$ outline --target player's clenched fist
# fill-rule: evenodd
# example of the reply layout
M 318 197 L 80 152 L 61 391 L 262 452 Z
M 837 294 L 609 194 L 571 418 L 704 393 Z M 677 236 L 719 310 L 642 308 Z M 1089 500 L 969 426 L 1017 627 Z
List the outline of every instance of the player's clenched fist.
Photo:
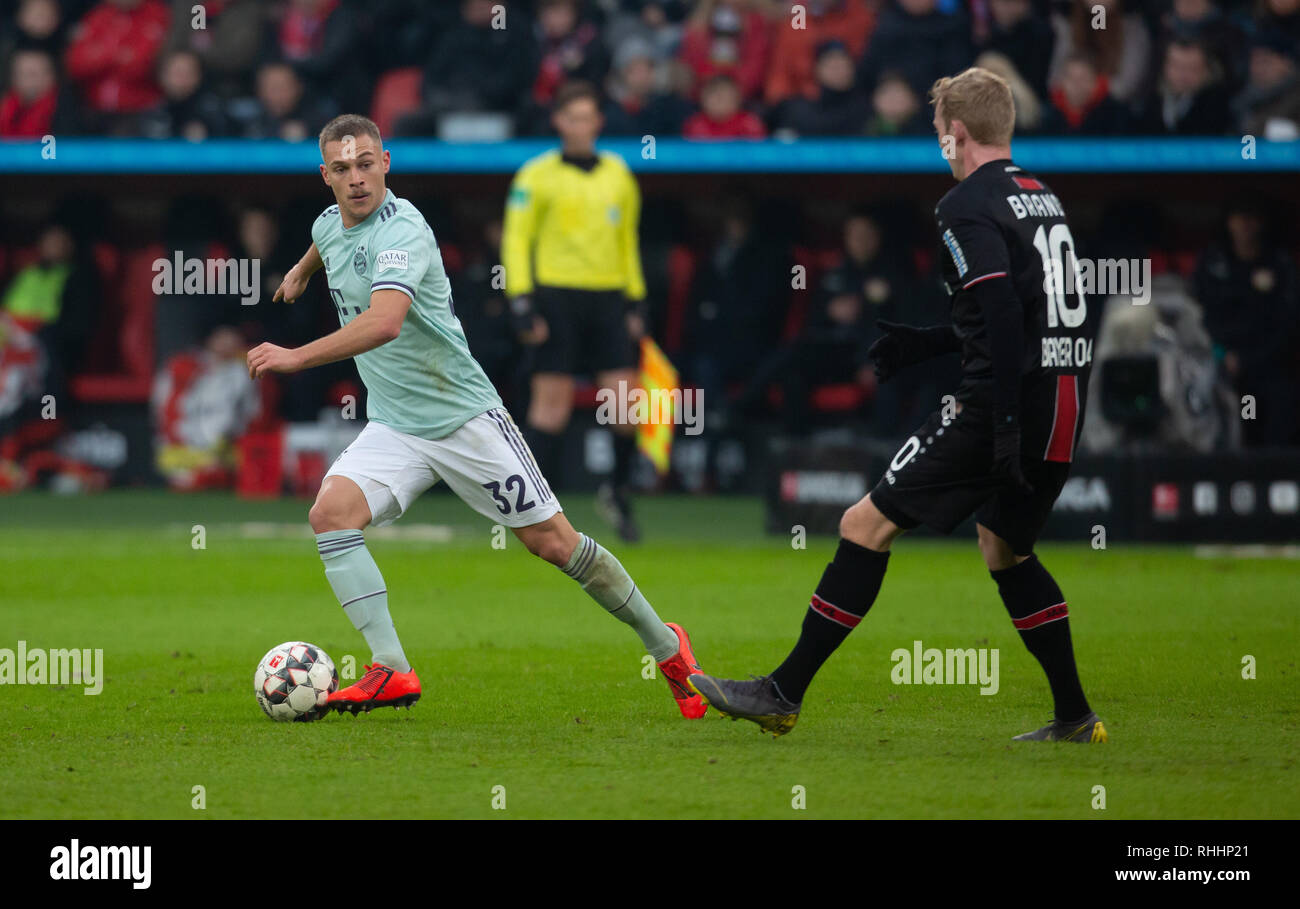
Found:
M 257 379 L 269 372 L 290 373 L 298 371 L 302 366 L 298 351 L 263 342 L 250 350 L 247 357 L 250 378 Z

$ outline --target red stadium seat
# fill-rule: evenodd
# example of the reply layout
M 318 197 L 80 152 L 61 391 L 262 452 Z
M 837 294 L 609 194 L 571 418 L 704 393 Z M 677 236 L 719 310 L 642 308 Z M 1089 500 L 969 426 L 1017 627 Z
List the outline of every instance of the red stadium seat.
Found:
M 464 253 L 459 245 L 438 243 L 438 248 L 446 271 L 451 274 L 458 274 L 464 267 Z
M 813 389 L 810 396 L 810 405 L 816 412 L 835 413 L 855 411 L 864 405 L 870 396 L 867 390 L 859 384 L 850 382 L 824 385 Z
M 35 245 L 13 247 L 9 262 L 13 274 L 37 262 L 40 252 Z
M 929 274 L 934 263 L 934 250 L 927 246 L 913 248 L 912 252 L 913 264 L 916 274 L 923 277 Z
M 106 358 L 100 362 L 101 371 L 75 376 L 70 380 L 73 393 L 79 400 L 90 402 L 142 403 L 148 400 L 152 384 L 154 360 L 154 323 L 153 262 L 164 255 L 161 245 L 152 245 L 124 254 L 119 273 L 105 281 L 105 295 L 98 335 L 111 341 L 100 353 Z M 97 252 L 97 261 L 106 262 L 113 258 L 110 254 Z
M 377 82 L 372 101 L 371 119 L 375 122 L 383 136 L 389 136 L 397 119 L 421 107 L 422 101 L 422 69 L 416 65 L 390 71 L 382 75 Z
M 575 410 L 594 410 L 597 405 L 597 393 L 598 389 L 594 382 L 579 380 L 575 385 L 574 389 L 573 406 Z
M 670 249 L 667 259 L 668 281 L 663 346 L 664 351 L 671 354 L 681 351 L 684 343 L 685 324 L 696 267 L 696 256 L 688 246 L 678 244 Z
M 1184 278 L 1188 278 L 1194 273 L 1199 253 L 1194 250 L 1179 250 L 1174 252 L 1174 257 L 1175 267 L 1178 273 Z

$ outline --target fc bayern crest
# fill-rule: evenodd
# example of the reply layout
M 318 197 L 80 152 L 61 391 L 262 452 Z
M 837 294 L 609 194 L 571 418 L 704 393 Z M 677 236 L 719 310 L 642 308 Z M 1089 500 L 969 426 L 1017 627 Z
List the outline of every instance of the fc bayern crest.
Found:
M 366 272 L 367 262 L 365 247 L 362 246 L 357 249 L 353 259 L 353 265 L 356 272 L 359 276 L 364 276 Z

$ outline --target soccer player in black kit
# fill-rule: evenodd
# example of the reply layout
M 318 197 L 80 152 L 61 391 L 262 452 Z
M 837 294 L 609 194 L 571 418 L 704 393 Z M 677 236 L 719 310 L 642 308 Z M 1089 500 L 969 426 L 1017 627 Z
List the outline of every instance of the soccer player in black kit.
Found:
M 1107 742 L 1107 731 L 1086 700 L 1075 666 L 1066 601 L 1054 579 L 1033 553 L 1034 544 L 1066 480 L 1082 423 L 1097 318 L 1083 295 L 1073 241 L 1059 200 L 1043 182 L 1011 162 L 1014 103 L 1005 80 L 979 67 L 937 81 L 931 90 L 935 129 L 958 184 L 936 206 L 945 281 L 951 296 L 952 325 L 923 328 L 881 322 L 885 334 L 868 350 L 882 382 L 909 365 L 949 352 L 961 352 L 963 375 L 952 407 L 936 411 L 903 445 L 874 489 L 841 517 L 839 545 L 811 599 L 798 642 L 784 662 L 769 675 L 742 682 L 693 673 L 689 681 L 720 714 L 751 720 L 776 737 L 789 731 L 797 721 L 803 696 L 815 673 L 866 614 L 880 589 L 895 538 L 922 524 L 948 534 L 969 515 L 976 515 L 979 547 L 1016 629 L 1045 671 L 1055 703 L 1052 723 L 1015 739 L 1090 743 Z

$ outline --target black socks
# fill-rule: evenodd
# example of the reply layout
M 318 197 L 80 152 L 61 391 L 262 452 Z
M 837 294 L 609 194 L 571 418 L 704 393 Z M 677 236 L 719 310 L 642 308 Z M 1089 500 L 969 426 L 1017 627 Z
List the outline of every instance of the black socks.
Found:
M 614 464 L 611 479 L 616 489 L 621 491 L 627 487 L 631 478 L 632 469 L 637 453 L 637 441 L 635 433 L 623 434 L 615 432 L 613 436 Z
M 867 612 L 877 596 L 888 563 L 889 553 L 871 550 L 842 538 L 833 560 L 826 568 L 805 616 L 800 637 L 790 655 L 772 674 L 778 693 L 789 702 L 800 703 L 814 675 Z
M 1090 710 L 1078 678 L 1068 623 L 1068 608 L 1060 588 L 1034 554 L 1025 561 L 1010 568 L 990 572 L 1014 624 L 1027 648 L 1041 664 L 1047 676 L 1055 703 L 1055 716 L 1058 721 L 1069 721 L 1084 717 Z

